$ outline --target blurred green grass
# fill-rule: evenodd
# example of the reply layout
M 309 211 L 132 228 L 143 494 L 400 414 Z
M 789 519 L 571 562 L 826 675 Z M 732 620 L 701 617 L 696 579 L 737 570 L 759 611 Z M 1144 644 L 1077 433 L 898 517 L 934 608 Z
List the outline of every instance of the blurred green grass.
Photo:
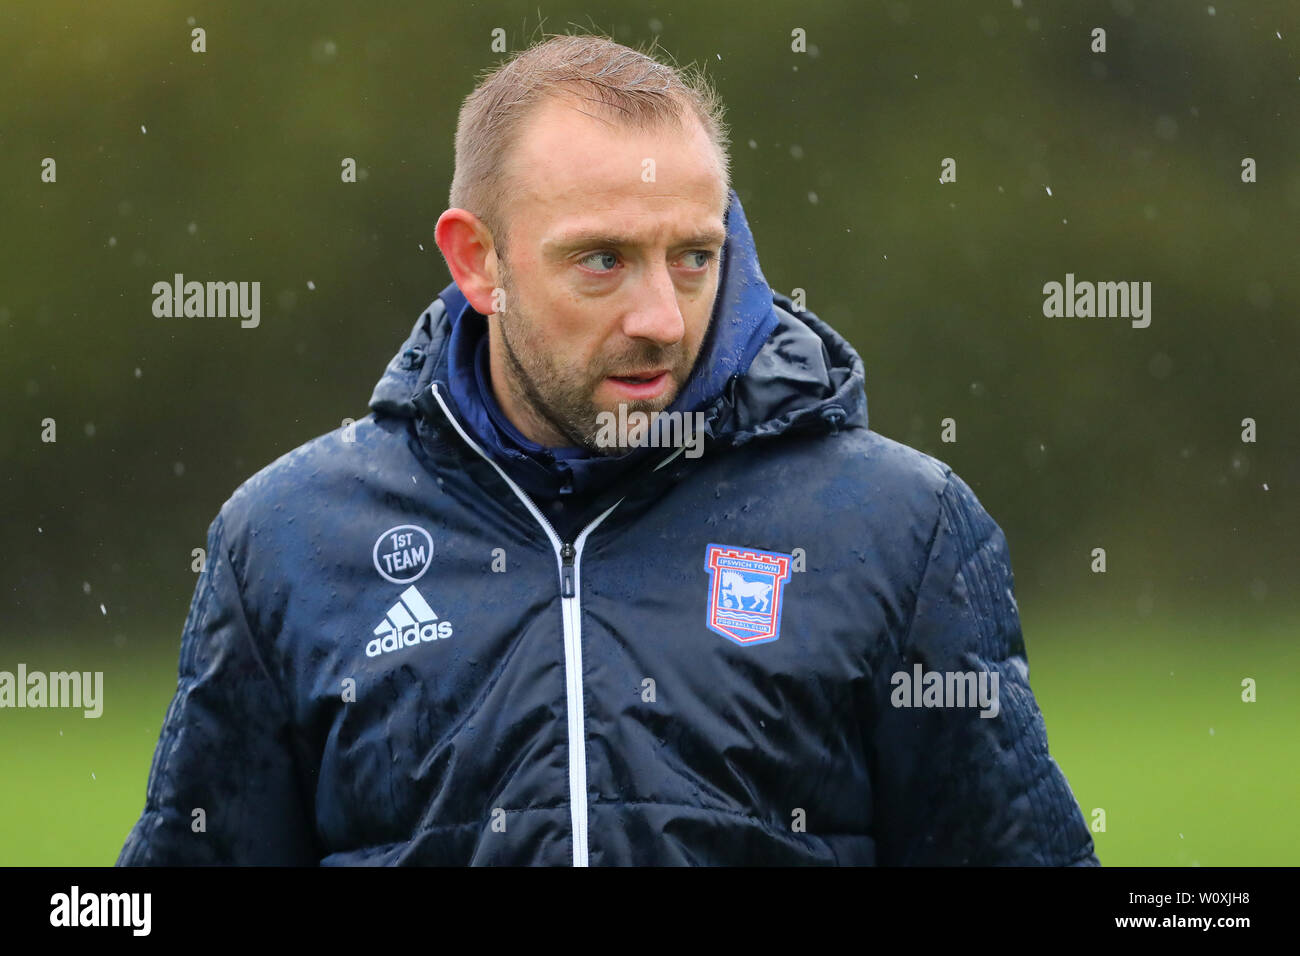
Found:
M 1050 745 L 1089 821 L 1094 807 L 1106 810 L 1106 831 L 1093 833 L 1103 865 L 1295 865 L 1300 862 L 1300 823 L 1294 810 L 1300 777 L 1294 758 L 1300 717 L 1300 659 L 1294 619 L 1244 619 L 1225 610 L 1181 613 L 1178 618 L 1022 608 L 1032 685 L 1046 719 Z M 71 710 L 7 710 L 0 712 L 0 865 L 111 865 L 143 805 L 145 785 L 160 727 L 175 684 L 176 644 L 136 642 L 132 647 L 77 647 L 78 667 L 104 671 L 104 716 L 90 720 Z M 0 669 L 59 670 L 68 668 L 68 642 L 7 642 Z M 1256 679 L 1258 701 L 1241 702 L 1241 679 Z
M 1032 687 L 1045 716 L 1051 752 L 1061 765 L 1089 822 L 1094 807 L 1106 811 L 1106 831 L 1093 833 L 1101 863 L 1114 866 L 1293 866 L 1300 863 L 1300 823 L 1295 812 L 1300 780 L 1295 759 L 1300 718 L 1300 653 L 1294 616 L 1269 618 L 1225 608 L 1189 609 L 1175 616 L 1109 615 L 1089 617 L 1026 611 L 1022 606 Z M 1248 676 L 1256 680 L 1256 702 L 1243 703 L 1241 681 Z

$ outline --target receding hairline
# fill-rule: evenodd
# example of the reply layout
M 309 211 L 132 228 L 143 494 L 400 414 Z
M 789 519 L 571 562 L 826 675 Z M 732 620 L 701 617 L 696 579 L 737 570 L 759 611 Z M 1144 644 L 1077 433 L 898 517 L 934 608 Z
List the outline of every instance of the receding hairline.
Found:
M 633 49 L 601 35 L 555 35 L 515 55 L 484 75 L 462 105 L 456 133 L 456 167 L 450 194 L 451 205 L 474 213 L 490 228 L 498 245 L 504 246 L 506 201 L 514 186 L 511 166 L 521 139 L 540 112 L 550 103 L 568 98 L 570 106 L 600 122 L 646 130 L 693 127 L 703 132 L 721 181 L 721 201 L 724 211 L 730 187 L 729 137 L 722 101 L 701 69 L 658 60 L 648 51 Z
M 506 197 L 515 195 L 519 185 L 517 162 L 522 144 L 541 119 L 548 106 L 567 107 L 609 127 L 612 132 L 629 129 L 651 134 L 658 132 L 688 134 L 698 132 L 705 143 L 720 184 L 720 199 L 724 210 L 729 190 L 727 161 L 710 137 L 704 123 L 691 112 L 686 103 L 678 113 L 646 118 L 628 118 L 599 105 L 589 109 L 590 104 L 569 90 L 547 92 L 531 106 L 513 131 L 506 145 L 498 172 L 501 195 Z M 508 202 L 501 202 L 499 215 L 509 208 Z M 629 173 L 639 176 L 640 169 Z

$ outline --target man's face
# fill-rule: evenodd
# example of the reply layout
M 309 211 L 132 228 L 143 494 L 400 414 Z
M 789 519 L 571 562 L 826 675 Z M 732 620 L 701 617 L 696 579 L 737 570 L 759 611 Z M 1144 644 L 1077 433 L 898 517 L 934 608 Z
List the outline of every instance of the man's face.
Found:
M 567 97 L 542 103 L 523 127 L 510 161 L 511 192 L 502 206 L 508 232 L 501 276 L 506 305 L 490 322 L 492 388 L 508 417 L 531 439 L 546 446 L 583 446 L 602 454 L 619 454 L 627 449 L 597 446 L 598 412 L 662 411 L 679 395 L 698 357 L 717 292 L 727 193 L 717 154 L 701 125 L 692 116 L 679 131 L 670 125 L 648 132 L 603 122 L 578 110 L 591 108 Z

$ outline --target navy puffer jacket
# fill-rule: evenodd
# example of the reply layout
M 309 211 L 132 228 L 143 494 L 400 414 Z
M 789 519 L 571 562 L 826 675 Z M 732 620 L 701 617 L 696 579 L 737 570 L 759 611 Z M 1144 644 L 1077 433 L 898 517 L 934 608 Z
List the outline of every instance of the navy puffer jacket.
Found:
M 427 309 L 377 385 L 367 418 L 292 450 L 243 484 L 217 514 L 182 637 L 178 681 L 151 767 L 145 806 L 118 864 L 1097 864 L 1089 829 L 1061 770 L 1049 754 L 1043 719 L 1031 693 L 1006 539 L 967 485 L 942 462 L 869 430 L 861 358 L 830 326 L 761 283 L 751 236 L 733 194 L 715 326 L 759 318 L 771 333 L 733 370 L 717 335 L 701 360 L 724 370 L 717 393 L 691 397 L 708 424 L 701 455 L 659 447 L 592 497 L 566 541 L 475 434 L 448 384 L 449 294 Z

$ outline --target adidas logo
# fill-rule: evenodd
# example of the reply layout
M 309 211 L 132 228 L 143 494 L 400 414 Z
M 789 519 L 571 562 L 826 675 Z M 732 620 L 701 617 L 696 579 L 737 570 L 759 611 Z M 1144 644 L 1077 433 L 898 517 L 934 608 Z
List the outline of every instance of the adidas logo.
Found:
M 375 658 L 381 654 L 452 636 L 453 629 L 450 621 L 439 621 L 437 616 L 413 584 L 402 592 L 398 601 L 388 611 L 385 618 L 374 630 L 375 637 L 366 644 L 366 655 Z

